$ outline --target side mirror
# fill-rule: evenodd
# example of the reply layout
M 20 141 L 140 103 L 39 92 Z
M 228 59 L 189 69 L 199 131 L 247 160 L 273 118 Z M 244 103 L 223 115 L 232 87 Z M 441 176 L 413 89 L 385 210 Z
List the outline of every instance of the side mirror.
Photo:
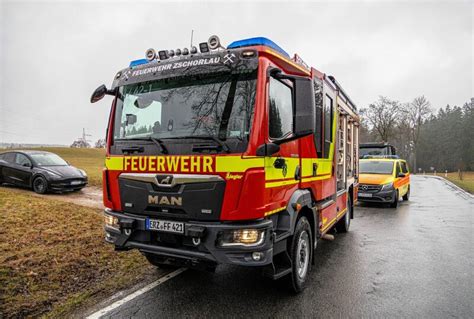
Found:
M 108 90 L 106 86 L 104 84 L 100 86 L 93 92 L 89 102 L 94 103 L 100 100 L 106 95 L 115 95 L 116 91 L 117 90 Z
M 401 178 L 406 177 L 406 174 L 400 172 L 397 177 Z
M 26 162 L 22 164 L 22 166 L 30 168 L 32 168 L 32 164 L 30 163 L 26 163 Z
M 135 124 L 137 121 L 137 116 L 134 114 L 126 114 L 126 122 L 125 124 L 126 126 Z
M 280 151 L 280 146 L 274 143 L 266 143 L 259 146 L 256 151 L 256 155 L 259 156 L 270 156 Z

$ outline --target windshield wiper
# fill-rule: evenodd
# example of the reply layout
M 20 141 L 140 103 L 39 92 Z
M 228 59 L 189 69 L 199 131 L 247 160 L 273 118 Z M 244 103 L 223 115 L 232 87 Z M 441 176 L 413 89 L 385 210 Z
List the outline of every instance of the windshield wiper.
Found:
M 230 153 L 230 149 L 228 145 L 225 142 L 214 136 L 200 135 L 191 135 L 187 136 L 171 137 L 168 139 L 190 139 L 194 138 L 196 139 L 211 140 L 218 144 L 222 150 L 228 153 Z M 193 147 L 193 149 L 199 150 L 206 149 L 210 149 L 213 147 L 211 146 L 199 145 L 201 146 Z
M 116 139 L 116 141 L 128 141 L 132 140 L 139 141 L 150 141 L 156 144 L 161 150 L 163 154 L 168 154 L 169 152 L 163 141 L 161 139 L 155 138 L 151 136 L 148 136 L 146 137 L 128 138 Z

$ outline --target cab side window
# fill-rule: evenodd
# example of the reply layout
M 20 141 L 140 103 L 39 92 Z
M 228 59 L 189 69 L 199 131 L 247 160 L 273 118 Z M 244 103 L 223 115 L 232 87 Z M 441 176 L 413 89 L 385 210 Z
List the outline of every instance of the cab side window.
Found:
M 401 162 L 401 169 L 402 173 L 407 174 L 409 172 L 407 163 L 405 162 Z
M 333 111 L 333 100 L 330 96 L 326 95 L 325 96 L 324 117 L 324 157 L 329 157 L 330 144 L 332 143 L 332 133 Z
M 31 161 L 23 154 L 18 154 L 20 153 L 16 154 L 16 158 L 15 162 L 17 165 L 24 166 L 31 166 Z
M 315 143 L 317 154 L 319 158 L 323 157 L 323 136 L 324 138 L 323 129 L 323 89 L 322 82 L 319 78 L 315 77 L 313 80 L 314 92 L 315 100 L 316 114 L 316 130 L 314 135 Z
M 401 172 L 400 168 L 400 164 L 398 161 L 396 164 L 396 168 L 395 177 L 399 177 L 398 176 L 400 173 Z
M 269 89 L 269 136 L 273 139 L 278 139 L 287 136 L 292 133 L 293 125 L 293 106 L 292 89 L 282 82 L 274 78 L 270 78 Z

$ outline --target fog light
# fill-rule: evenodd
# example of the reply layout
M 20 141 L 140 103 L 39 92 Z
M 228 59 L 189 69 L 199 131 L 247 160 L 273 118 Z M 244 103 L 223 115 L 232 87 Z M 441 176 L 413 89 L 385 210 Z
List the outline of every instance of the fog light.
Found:
M 255 261 L 260 261 L 263 257 L 263 253 L 261 252 L 253 252 L 252 255 L 252 259 Z
M 265 230 L 263 229 L 238 229 L 236 230 L 231 230 L 223 232 L 220 236 L 219 243 L 222 247 L 239 245 L 244 246 L 256 246 L 262 244 L 264 240 Z
M 110 215 L 105 214 L 104 217 L 105 221 L 105 225 L 109 227 L 116 228 L 114 229 L 119 229 L 119 222 L 118 218 Z

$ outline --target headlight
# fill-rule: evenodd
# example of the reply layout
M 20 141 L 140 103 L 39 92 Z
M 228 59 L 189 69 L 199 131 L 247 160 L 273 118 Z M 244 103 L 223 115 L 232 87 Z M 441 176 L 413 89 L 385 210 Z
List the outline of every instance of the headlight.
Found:
M 115 229 L 119 229 L 119 222 L 118 218 L 110 215 L 104 214 L 104 219 L 106 227 L 107 226 Z
M 62 176 L 56 173 L 50 171 L 46 171 L 47 175 L 48 175 L 53 178 L 61 178 Z
M 83 177 L 87 177 L 87 173 L 83 170 L 82 169 L 78 169 L 80 173 L 81 173 Z
M 219 246 L 223 247 L 227 247 L 239 245 L 244 246 L 256 246 L 262 244 L 264 240 L 265 234 L 265 229 L 240 229 L 236 230 L 223 231 L 220 236 L 218 242 Z
M 393 182 L 392 182 L 390 183 L 389 183 L 382 185 L 381 191 L 388 190 L 393 190 Z

